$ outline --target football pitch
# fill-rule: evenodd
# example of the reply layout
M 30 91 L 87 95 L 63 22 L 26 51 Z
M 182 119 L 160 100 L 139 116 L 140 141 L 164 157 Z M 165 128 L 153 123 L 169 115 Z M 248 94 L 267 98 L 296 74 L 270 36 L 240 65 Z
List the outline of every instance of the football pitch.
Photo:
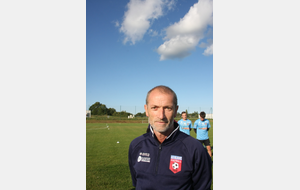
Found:
M 119 190 L 126 190 L 133 189 L 128 163 L 128 149 L 131 141 L 135 138 L 145 133 L 148 125 L 147 123 L 86 123 L 86 189 L 89 190 L 110 189 Z M 209 136 L 212 147 L 213 145 L 213 123 L 210 119 L 211 128 L 209 132 Z M 191 130 L 191 136 L 196 137 L 195 133 Z

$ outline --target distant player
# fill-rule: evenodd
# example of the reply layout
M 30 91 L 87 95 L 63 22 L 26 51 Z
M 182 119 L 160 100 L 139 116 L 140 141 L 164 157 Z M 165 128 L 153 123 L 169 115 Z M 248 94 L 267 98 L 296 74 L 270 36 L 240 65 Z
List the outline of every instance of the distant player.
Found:
M 194 130 L 197 135 L 196 139 L 198 139 L 203 145 L 203 142 L 206 147 L 208 152 L 211 158 L 212 154 L 210 145 L 210 141 L 208 135 L 208 131 L 211 126 L 209 120 L 205 119 L 206 115 L 206 113 L 204 112 L 202 112 L 198 115 L 200 115 L 200 119 L 196 120 L 194 124 Z
M 180 131 L 181 131 L 187 134 L 188 135 L 190 135 L 190 131 L 193 127 L 192 128 L 192 123 L 188 118 L 187 120 L 187 116 L 186 112 L 183 111 L 181 114 L 182 119 L 178 121 Z

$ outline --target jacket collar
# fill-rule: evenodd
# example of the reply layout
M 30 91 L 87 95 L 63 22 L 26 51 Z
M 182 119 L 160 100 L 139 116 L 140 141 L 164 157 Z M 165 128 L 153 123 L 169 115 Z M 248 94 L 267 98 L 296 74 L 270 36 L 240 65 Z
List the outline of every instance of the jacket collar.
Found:
M 163 144 L 167 143 L 169 141 L 173 140 L 176 135 L 178 130 L 179 130 L 179 126 L 177 122 L 174 121 L 174 129 L 170 134 L 163 142 Z M 153 130 L 153 128 L 149 123 L 150 127 L 150 130 L 153 138 L 155 138 L 157 140 Z

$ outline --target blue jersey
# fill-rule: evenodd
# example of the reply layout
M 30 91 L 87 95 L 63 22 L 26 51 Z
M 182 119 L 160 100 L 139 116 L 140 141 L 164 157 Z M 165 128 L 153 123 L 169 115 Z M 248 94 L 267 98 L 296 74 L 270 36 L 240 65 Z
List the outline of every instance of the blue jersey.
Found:
M 194 129 L 198 130 L 197 131 L 197 137 L 195 137 L 199 140 L 205 140 L 209 138 L 208 136 L 208 132 L 207 129 L 211 127 L 210 126 L 209 120 L 205 119 L 202 121 L 199 119 L 195 121 L 194 125 Z
M 185 121 L 182 119 L 178 121 L 180 131 L 184 132 L 185 133 L 188 135 L 190 135 L 190 129 L 194 127 L 192 127 L 192 122 L 188 119 Z

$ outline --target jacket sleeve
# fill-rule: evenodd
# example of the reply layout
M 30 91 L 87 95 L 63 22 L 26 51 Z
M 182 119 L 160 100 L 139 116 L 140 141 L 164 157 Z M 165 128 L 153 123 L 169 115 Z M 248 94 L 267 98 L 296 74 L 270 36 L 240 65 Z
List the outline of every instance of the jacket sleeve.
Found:
M 194 189 L 201 190 L 210 190 L 211 183 L 212 179 L 212 161 L 209 155 L 202 145 L 197 148 L 194 155 L 194 170 L 193 177 L 192 177 Z
M 136 174 L 135 170 L 133 166 L 133 161 L 134 163 L 132 155 L 133 151 L 133 147 L 131 143 L 130 145 L 128 155 L 129 168 L 130 170 L 132 180 L 132 184 L 135 188 L 136 186 Z

